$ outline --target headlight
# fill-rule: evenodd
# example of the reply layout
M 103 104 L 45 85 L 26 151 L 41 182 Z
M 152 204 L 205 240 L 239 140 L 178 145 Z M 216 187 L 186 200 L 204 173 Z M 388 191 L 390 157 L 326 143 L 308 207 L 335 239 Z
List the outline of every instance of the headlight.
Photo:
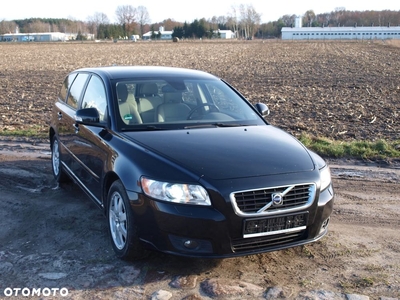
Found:
M 323 167 L 325 168 L 320 169 L 320 171 L 321 191 L 325 190 L 331 183 L 331 179 L 330 168 L 327 166 Z
M 173 183 L 157 181 L 142 177 L 141 182 L 142 187 L 145 194 L 153 198 L 161 200 L 170 202 L 188 204 L 199 205 L 203 205 L 210 206 L 211 202 L 207 192 L 203 187 L 199 185 L 185 184 Z

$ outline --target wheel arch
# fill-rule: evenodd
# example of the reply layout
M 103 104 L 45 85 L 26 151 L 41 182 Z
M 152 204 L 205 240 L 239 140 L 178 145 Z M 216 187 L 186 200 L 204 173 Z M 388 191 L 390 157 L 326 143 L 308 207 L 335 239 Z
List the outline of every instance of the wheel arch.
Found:
M 107 197 L 111 186 L 115 181 L 120 180 L 119 176 L 114 172 L 108 172 L 104 178 L 103 185 L 102 199 L 102 203 L 104 208 L 104 213 L 106 213 L 107 209 Z
M 53 127 L 50 127 L 49 130 L 49 135 L 50 147 L 52 147 L 52 145 L 53 137 L 54 137 L 56 133 Z

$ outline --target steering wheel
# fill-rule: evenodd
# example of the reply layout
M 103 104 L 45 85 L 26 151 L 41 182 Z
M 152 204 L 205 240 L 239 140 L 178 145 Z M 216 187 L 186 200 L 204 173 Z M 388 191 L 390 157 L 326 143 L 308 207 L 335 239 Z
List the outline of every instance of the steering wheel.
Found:
M 198 111 L 201 108 L 206 107 L 210 107 L 210 113 L 212 109 L 214 112 L 218 112 L 220 111 L 218 107 L 214 104 L 210 103 L 204 103 L 202 104 L 197 106 L 193 109 L 192 109 L 187 118 L 187 120 L 191 120 L 194 113 Z

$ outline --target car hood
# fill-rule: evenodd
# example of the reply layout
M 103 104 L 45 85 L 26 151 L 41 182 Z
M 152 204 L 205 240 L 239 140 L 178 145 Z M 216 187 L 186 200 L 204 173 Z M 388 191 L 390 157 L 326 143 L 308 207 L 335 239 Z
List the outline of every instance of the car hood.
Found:
M 257 126 L 191 129 L 183 130 L 170 130 L 125 132 L 124 136 L 150 150 L 176 163 L 203 178 L 220 179 L 229 179 L 310 171 L 314 169 L 314 164 L 306 148 L 298 141 L 290 135 L 283 131 L 270 125 Z

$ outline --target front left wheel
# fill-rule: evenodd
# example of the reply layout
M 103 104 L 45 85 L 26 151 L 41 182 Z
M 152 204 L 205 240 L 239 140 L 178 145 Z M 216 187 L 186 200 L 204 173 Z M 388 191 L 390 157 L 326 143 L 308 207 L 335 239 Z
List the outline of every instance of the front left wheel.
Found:
M 129 204 L 129 200 L 124 187 L 121 182 L 118 180 L 111 185 L 107 199 L 107 215 L 109 232 L 113 249 L 119 259 L 138 259 L 144 257 L 146 253 L 139 239 L 136 225 L 135 225 L 133 213 Z

